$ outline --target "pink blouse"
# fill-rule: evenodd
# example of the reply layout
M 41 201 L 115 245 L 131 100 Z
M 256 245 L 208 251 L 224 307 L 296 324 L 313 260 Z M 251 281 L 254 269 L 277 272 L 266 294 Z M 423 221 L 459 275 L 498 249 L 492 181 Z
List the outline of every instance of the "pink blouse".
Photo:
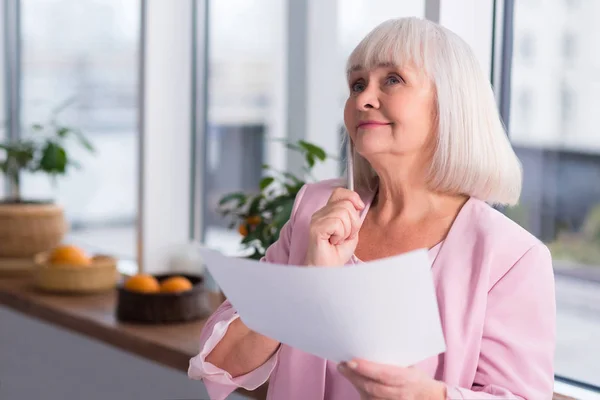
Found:
M 503 215 L 479 200 L 472 198 L 462 207 L 445 240 L 429 250 L 443 333 L 446 341 L 446 352 L 422 361 L 414 366 L 447 385 L 447 399 L 551 399 L 553 394 L 555 331 L 555 311 L 553 269 L 549 251 L 541 242 Z M 252 391 L 269 380 L 268 400 L 359 400 L 358 392 L 338 371 L 334 363 L 282 344 L 274 355 L 260 367 L 246 375 L 234 377 L 204 360 L 225 334 L 228 326 L 239 316 L 227 300 L 207 321 L 200 336 L 200 353 L 191 359 L 188 374 L 192 379 L 203 379 L 212 400 L 224 399 L 239 386 Z M 279 240 L 269 248 L 264 261 L 302 265 L 307 246 L 308 227 L 312 214 L 326 204 L 332 190 L 340 182 L 331 180 L 305 186 L 298 194 L 290 220 L 283 229 Z M 373 198 L 373 193 L 360 193 L 368 206 Z M 354 256 L 348 263 L 361 262 Z

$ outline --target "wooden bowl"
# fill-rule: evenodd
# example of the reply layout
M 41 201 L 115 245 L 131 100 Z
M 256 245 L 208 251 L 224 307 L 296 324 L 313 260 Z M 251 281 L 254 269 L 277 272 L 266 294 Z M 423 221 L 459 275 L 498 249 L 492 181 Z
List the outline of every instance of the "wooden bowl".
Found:
M 194 321 L 208 316 L 208 308 L 206 304 L 205 288 L 203 278 L 199 276 L 177 273 L 171 274 L 154 275 L 159 282 L 174 276 L 183 276 L 192 282 L 192 288 L 186 291 L 171 293 L 144 293 L 136 292 L 126 289 L 122 285 L 118 285 L 118 297 L 116 313 L 117 319 L 124 322 L 131 322 L 147 324 L 161 324 Z
M 35 257 L 36 267 L 33 272 L 34 285 L 41 290 L 60 293 L 71 294 L 89 294 L 102 292 L 114 289 L 120 277 L 117 267 L 117 260 L 110 256 L 105 255 L 95 256 L 91 265 L 83 266 L 64 264 L 49 265 L 48 260 L 48 253 L 42 253 Z

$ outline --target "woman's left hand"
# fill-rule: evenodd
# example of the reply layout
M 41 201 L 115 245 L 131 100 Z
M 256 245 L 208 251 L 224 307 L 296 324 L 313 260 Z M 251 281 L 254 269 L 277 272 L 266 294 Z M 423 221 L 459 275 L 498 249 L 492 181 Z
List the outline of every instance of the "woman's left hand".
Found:
M 417 399 L 430 400 L 446 400 L 446 388 L 444 383 L 434 380 L 418 369 L 411 367 L 405 368 L 374 363 L 363 360 L 353 360 L 346 363 L 339 363 L 339 370 L 356 388 L 360 394 L 362 400 L 413 400 Z

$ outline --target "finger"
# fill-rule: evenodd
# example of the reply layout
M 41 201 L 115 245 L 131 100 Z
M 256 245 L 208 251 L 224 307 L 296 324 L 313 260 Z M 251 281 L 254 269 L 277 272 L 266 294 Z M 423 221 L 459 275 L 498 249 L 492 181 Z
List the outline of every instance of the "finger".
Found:
M 315 228 L 321 235 L 320 239 L 329 241 L 332 245 L 337 245 L 345 240 L 348 236 L 351 229 L 350 223 L 347 220 L 347 218 L 333 217 L 326 217 L 321 220 L 316 224 Z
M 388 385 L 395 386 L 403 384 L 406 380 L 405 375 L 410 372 L 409 369 L 395 366 L 371 362 L 365 360 L 356 359 L 344 364 L 355 373 L 369 379 Z
M 359 232 L 362 224 L 361 218 L 359 212 L 354 207 L 354 205 L 347 201 L 338 202 L 338 206 L 346 209 L 348 213 L 350 218 L 351 230 L 348 236 L 349 239 L 354 239 Z
M 363 398 L 370 399 L 396 399 L 399 392 L 398 388 L 392 387 L 368 378 L 359 374 L 347 367 L 343 363 L 338 366 L 341 374 L 349 380 L 361 394 Z
M 344 206 L 340 205 L 330 208 L 317 216 L 313 224 L 313 228 L 321 240 L 328 240 L 333 244 L 337 244 L 352 237 L 355 232 L 360 228 L 360 222 L 357 213 L 349 203 Z
M 357 210 L 361 210 L 365 208 L 365 205 L 360 196 L 357 192 L 344 188 L 336 188 L 332 193 L 328 201 L 328 204 L 334 203 L 343 200 L 347 200 L 351 202 Z

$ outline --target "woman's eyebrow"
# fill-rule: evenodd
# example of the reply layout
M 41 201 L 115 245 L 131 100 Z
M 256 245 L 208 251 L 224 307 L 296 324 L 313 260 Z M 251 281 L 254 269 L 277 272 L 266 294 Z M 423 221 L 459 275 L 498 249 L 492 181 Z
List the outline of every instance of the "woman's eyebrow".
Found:
M 392 62 L 381 62 L 376 65 L 375 68 L 394 68 L 398 67 L 398 65 Z M 356 64 L 356 65 L 351 66 L 348 71 L 350 72 L 354 72 L 359 71 L 364 69 L 363 65 Z

